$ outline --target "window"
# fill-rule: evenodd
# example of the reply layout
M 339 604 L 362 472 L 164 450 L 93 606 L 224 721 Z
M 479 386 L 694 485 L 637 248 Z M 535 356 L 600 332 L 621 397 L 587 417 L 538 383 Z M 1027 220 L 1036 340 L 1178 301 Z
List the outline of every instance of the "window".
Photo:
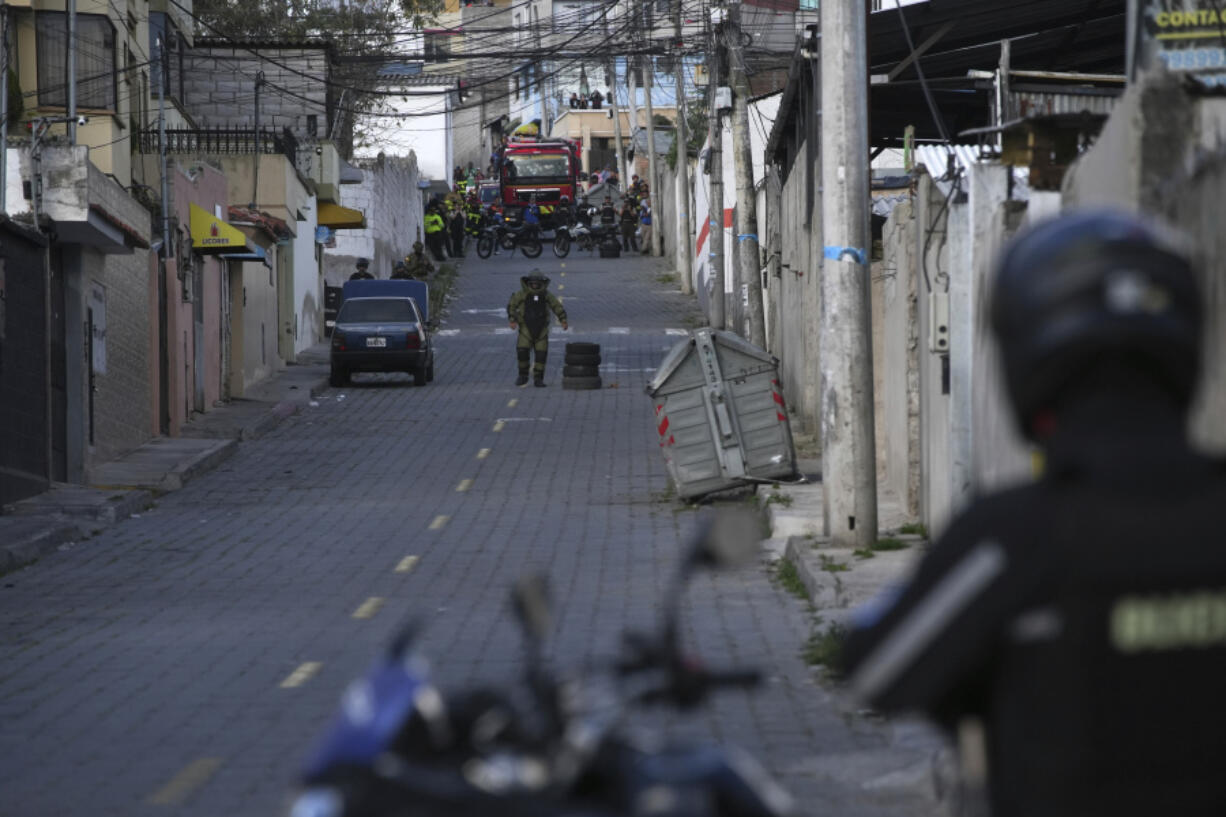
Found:
M 116 110 L 117 87 L 116 54 L 116 33 L 109 19 L 105 15 L 77 14 L 77 35 L 76 65 L 77 75 L 77 107 Z M 38 12 L 36 16 L 36 38 L 39 105 L 66 106 L 67 94 L 65 44 L 67 40 L 66 15 L 62 12 Z

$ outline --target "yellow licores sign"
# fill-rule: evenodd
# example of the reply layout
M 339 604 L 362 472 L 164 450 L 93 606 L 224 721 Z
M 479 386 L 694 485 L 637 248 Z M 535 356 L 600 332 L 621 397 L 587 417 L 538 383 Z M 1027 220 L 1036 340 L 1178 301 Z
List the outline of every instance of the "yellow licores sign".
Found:
M 195 204 L 190 204 L 190 228 L 193 250 L 203 253 L 245 250 L 247 246 L 247 238 L 242 232 Z

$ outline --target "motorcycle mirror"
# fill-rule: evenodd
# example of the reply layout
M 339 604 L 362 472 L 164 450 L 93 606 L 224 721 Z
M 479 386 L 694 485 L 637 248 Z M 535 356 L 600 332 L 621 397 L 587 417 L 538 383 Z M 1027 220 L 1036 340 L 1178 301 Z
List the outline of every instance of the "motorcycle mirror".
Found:
M 516 582 L 512 592 L 513 609 L 526 633 L 536 641 L 541 641 L 547 636 L 551 628 L 551 613 L 547 579 L 542 573 L 523 577 Z
M 695 568 L 700 566 L 721 569 L 734 568 L 748 563 L 752 558 L 762 537 L 762 529 L 758 515 L 746 508 L 725 507 L 717 509 L 709 515 L 704 532 L 697 539 L 690 560 Z

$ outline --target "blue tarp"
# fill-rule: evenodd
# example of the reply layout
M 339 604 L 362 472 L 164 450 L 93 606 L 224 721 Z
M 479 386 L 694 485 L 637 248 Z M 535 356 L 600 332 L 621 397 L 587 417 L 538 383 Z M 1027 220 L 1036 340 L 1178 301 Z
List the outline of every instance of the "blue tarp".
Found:
M 414 299 L 424 321 L 429 322 L 429 307 L 428 284 L 422 281 L 398 279 L 358 279 L 344 282 L 342 290 L 342 300 L 352 297 L 409 297 Z

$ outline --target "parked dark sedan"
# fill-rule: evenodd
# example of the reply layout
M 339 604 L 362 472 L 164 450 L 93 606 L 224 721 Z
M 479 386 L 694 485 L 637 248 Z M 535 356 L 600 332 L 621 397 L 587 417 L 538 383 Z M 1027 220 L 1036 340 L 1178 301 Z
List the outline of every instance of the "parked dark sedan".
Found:
M 347 384 L 353 371 L 402 371 L 413 374 L 415 386 L 423 386 L 433 378 L 433 352 L 429 331 L 415 300 L 409 297 L 378 296 L 346 298 L 338 312 L 331 340 L 330 382 L 335 388 Z

